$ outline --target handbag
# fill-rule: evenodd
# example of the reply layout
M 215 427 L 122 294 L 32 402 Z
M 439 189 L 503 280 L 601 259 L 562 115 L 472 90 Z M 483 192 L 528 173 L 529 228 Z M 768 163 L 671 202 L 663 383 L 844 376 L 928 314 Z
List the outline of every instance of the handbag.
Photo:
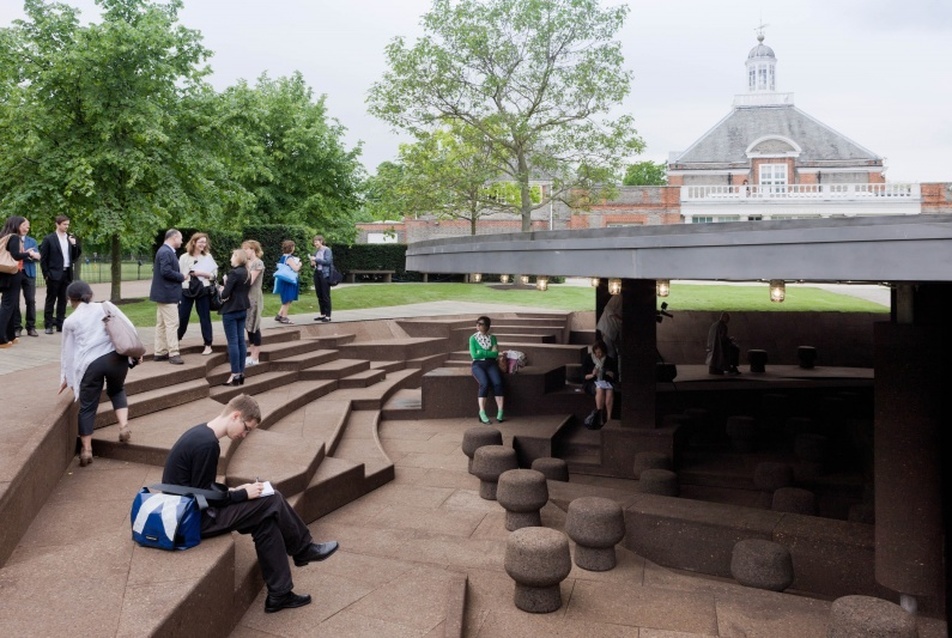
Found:
M 220 311 L 223 304 L 220 288 L 218 286 L 214 281 L 211 286 L 205 286 L 206 291 L 209 301 L 209 309 L 212 311 Z
M 183 296 L 187 298 L 197 298 L 207 293 L 203 290 L 206 288 L 199 277 L 192 276 L 189 281 L 188 287 L 183 290 Z
M 208 507 L 209 503 L 222 500 L 224 492 L 167 484 L 155 484 L 141 489 L 134 499 L 130 513 L 133 540 L 142 546 L 170 550 L 183 550 L 199 545 L 201 538 L 201 526 L 202 512 Z
M 343 275 L 335 266 L 331 265 L 330 274 L 328 280 L 331 287 L 337 286 L 343 279 Z
M 12 235 L 12 233 L 0 238 L 0 273 L 11 274 L 16 274 L 19 270 L 19 262 L 13 258 L 7 247 L 9 240 Z
M 145 354 L 145 347 L 141 341 L 135 328 L 110 301 L 103 301 L 102 305 L 104 312 L 103 323 L 117 354 L 137 359 Z
M 288 284 L 297 285 L 298 283 L 298 273 L 293 270 L 286 262 L 278 262 L 274 275 L 274 279 L 281 281 Z

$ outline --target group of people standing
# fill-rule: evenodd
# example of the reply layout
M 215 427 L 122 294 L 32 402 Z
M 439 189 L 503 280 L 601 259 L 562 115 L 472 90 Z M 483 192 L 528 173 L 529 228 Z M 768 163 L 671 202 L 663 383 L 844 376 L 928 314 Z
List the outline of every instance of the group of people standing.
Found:
M 0 239 L 8 237 L 6 247 L 13 259 L 18 262 L 17 271 L 13 273 L 0 272 L 0 348 L 9 348 L 18 342 L 24 331 L 31 337 L 39 337 L 36 322 L 36 288 L 37 262 L 46 284 L 46 292 L 44 308 L 44 326 L 46 335 L 62 331 L 66 313 L 67 296 L 66 291 L 73 278 L 74 266 L 81 254 L 81 246 L 76 236 L 69 232 L 70 220 L 66 215 L 55 217 L 55 231 L 45 236 L 39 245 L 29 234 L 31 226 L 30 221 L 21 216 L 10 216 L 5 222 L 0 232 Z M 21 293 L 25 302 L 25 313 L 20 313 L 20 301 Z

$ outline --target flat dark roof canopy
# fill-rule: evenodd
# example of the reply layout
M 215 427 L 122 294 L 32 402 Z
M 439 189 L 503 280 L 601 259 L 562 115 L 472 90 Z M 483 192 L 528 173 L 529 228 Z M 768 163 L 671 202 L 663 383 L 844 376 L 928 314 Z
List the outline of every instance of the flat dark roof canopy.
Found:
M 774 279 L 819 282 L 952 282 L 952 215 L 899 216 L 616 227 L 573 231 L 547 231 L 459 237 L 412 243 L 407 250 L 407 270 L 429 273 L 514 273 L 551 276 L 754 281 Z

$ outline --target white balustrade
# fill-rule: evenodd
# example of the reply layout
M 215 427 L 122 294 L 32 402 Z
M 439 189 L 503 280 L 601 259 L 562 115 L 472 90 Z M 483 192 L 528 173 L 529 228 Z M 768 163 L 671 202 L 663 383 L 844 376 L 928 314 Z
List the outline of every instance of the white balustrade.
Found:
M 830 184 L 743 185 L 690 185 L 681 187 L 681 202 L 741 201 L 746 200 L 764 201 L 779 200 L 878 201 L 886 199 L 921 200 L 921 192 L 919 184 L 907 183 L 859 183 L 839 184 Z

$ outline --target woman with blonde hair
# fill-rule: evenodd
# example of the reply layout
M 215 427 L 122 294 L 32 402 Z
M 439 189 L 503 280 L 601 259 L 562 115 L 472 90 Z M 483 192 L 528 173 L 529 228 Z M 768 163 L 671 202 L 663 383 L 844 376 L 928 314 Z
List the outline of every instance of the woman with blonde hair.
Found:
M 240 248 L 233 251 L 230 262 L 232 269 L 225 278 L 225 283 L 221 293 L 223 303 L 220 312 L 226 338 L 231 374 L 228 380 L 221 385 L 233 386 L 243 385 L 246 359 L 246 348 L 243 334 L 250 302 L 249 297 L 251 278 L 246 267 L 247 261 L 246 252 Z
M 183 290 L 179 308 L 178 340 L 182 339 L 186 333 L 193 306 L 193 304 L 199 317 L 204 346 L 203 357 L 212 354 L 213 331 L 208 293 L 217 276 L 218 267 L 211 253 L 209 236 L 205 233 L 196 231 L 189 239 L 179 261 L 180 271 L 186 278 L 182 284 Z M 193 280 L 198 282 L 202 285 L 192 284 Z
M 246 360 L 246 366 L 253 366 L 259 363 L 261 340 L 261 323 L 264 306 L 263 292 L 262 287 L 265 267 L 261 258 L 263 253 L 260 243 L 255 240 L 247 240 L 242 243 L 241 247 L 245 252 L 247 260 L 246 268 L 250 274 L 251 282 L 249 293 L 250 306 L 247 312 L 245 327 L 247 334 L 250 354 Z
M 291 283 L 275 278 L 274 293 L 279 295 L 282 303 L 281 307 L 275 317 L 275 321 L 286 324 L 292 323 L 288 316 L 289 309 L 292 302 L 298 299 L 299 287 L 297 283 Z M 301 260 L 294 255 L 296 246 L 294 241 L 286 240 L 282 244 L 282 256 L 278 261 L 278 265 L 285 264 L 296 273 L 300 271 L 302 264 Z

